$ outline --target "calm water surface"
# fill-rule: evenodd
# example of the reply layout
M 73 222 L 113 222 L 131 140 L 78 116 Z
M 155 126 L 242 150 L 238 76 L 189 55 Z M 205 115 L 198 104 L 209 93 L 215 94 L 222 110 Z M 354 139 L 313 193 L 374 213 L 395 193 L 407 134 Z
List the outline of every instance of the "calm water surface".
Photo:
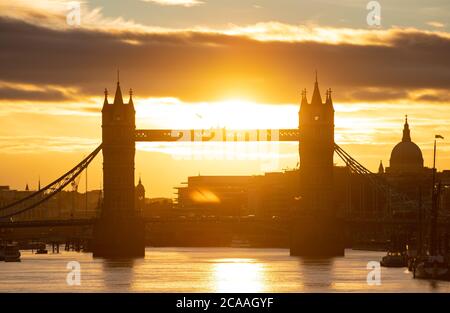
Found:
M 375 252 L 347 250 L 345 257 L 322 260 L 308 260 L 289 256 L 288 249 L 206 248 L 147 248 L 145 258 L 133 260 L 116 260 L 94 259 L 90 253 L 63 252 L 59 254 L 37 255 L 27 251 L 22 252 L 22 263 L 10 263 L 0 262 L 0 292 L 7 292 L 144 292 L 322 292 L 419 292 L 423 291 L 450 292 L 450 282 L 436 282 L 412 279 L 412 275 L 403 268 L 382 268 L 380 286 L 369 286 L 365 280 L 369 271 L 366 267 L 369 261 L 379 261 L 383 253 Z M 69 261 L 78 261 L 81 266 L 81 286 L 69 286 L 66 282 L 66 277 L 70 270 L 65 267 Z

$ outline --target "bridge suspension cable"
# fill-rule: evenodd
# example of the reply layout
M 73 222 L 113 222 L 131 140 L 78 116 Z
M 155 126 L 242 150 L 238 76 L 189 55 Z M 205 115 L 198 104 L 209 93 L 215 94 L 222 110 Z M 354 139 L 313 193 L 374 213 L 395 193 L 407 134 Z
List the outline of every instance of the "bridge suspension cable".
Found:
M 30 210 L 38 206 L 52 197 L 63 189 L 83 172 L 102 149 L 102 145 L 99 145 L 98 147 L 72 169 L 54 181 L 43 188 L 21 199 L 6 205 L 6 206 L 0 208 L 0 218 L 8 218 Z
M 360 174 L 368 178 L 373 185 L 379 190 L 384 193 L 389 197 L 391 206 L 392 206 L 391 211 L 396 210 L 400 211 L 406 209 L 417 210 L 419 206 L 417 202 L 411 199 L 406 195 L 397 191 L 384 180 L 383 179 L 366 168 L 352 157 L 338 145 L 334 144 L 335 151 L 338 155 L 346 164 L 351 171 L 356 174 Z

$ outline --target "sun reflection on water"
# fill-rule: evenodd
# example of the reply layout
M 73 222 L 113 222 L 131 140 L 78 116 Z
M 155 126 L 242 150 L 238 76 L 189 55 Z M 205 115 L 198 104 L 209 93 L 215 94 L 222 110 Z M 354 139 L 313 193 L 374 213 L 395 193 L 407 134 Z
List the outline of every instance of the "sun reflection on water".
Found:
M 241 258 L 229 258 L 225 259 L 217 259 L 213 268 L 213 272 L 216 292 L 264 292 L 264 267 L 261 263 L 257 263 L 255 259 Z

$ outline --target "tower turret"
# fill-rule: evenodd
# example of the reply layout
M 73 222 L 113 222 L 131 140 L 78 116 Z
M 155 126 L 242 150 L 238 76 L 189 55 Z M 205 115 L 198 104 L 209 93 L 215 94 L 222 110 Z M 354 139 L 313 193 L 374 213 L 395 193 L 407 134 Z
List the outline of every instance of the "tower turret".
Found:
M 130 87 L 129 94 L 129 100 L 128 104 L 132 106 L 134 106 L 133 100 L 132 95 L 133 97 L 133 91 Z
M 135 188 L 136 196 L 136 210 L 141 213 L 142 213 L 145 207 L 145 188 L 143 184 L 142 183 L 141 177 L 139 175 L 139 181 Z

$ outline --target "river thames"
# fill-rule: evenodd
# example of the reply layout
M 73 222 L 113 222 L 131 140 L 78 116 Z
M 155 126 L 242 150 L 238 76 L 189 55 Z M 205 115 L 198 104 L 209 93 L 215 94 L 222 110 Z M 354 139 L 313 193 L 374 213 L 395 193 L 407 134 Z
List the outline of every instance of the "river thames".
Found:
M 64 252 L 57 254 L 37 255 L 27 251 L 22 251 L 22 263 L 10 263 L 0 262 L 0 292 L 7 292 L 450 292 L 450 282 L 443 282 L 412 279 L 412 274 L 404 268 L 381 268 L 381 285 L 371 285 L 367 284 L 367 275 L 371 270 L 366 268 L 369 261 L 379 261 L 384 253 L 377 252 L 346 250 L 346 257 L 323 260 L 307 260 L 296 257 L 290 257 L 288 249 L 218 248 L 147 248 L 145 258 L 132 260 L 116 260 L 94 259 L 90 253 Z M 73 260 L 80 263 L 80 285 L 69 286 L 65 280 L 70 271 L 66 265 Z

